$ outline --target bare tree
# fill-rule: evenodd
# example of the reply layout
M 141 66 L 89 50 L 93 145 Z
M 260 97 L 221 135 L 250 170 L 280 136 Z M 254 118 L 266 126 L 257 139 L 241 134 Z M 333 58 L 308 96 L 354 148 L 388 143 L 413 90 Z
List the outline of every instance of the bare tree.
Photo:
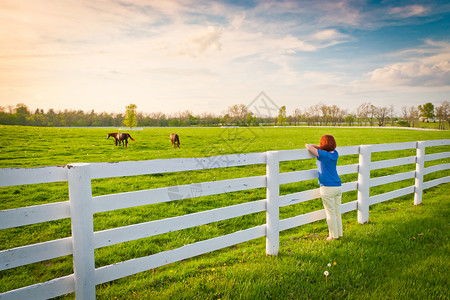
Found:
M 340 126 L 344 121 L 345 116 L 349 115 L 348 114 L 348 111 L 345 109 L 339 109 L 338 116 L 338 121 Z
M 323 125 L 327 126 L 330 118 L 330 107 L 324 104 L 319 104 L 319 107 L 321 116 L 320 121 L 321 125 Z
M 295 123 L 295 125 L 299 125 L 298 124 L 300 121 L 302 114 L 300 109 L 298 108 L 297 108 L 294 110 L 293 119 Z
M 385 121 L 389 113 L 389 108 L 387 107 L 376 107 L 375 110 L 375 117 L 376 117 L 378 121 L 378 125 L 381 127 L 384 126 Z
M 329 111 L 332 124 L 334 125 L 332 126 L 336 126 L 339 121 L 340 124 L 342 114 L 342 110 L 336 105 L 332 105 L 334 106 L 329 107 Z
M 414 106 L 409 107 L 405 106 L 403 106 L 402 109 L 402 114 L 403 118 L 408 124 L 408 126 L 414 127 L 416 122 L 419 120 L 419 113 L 418 109 Z
M 313 113 L 313 121 L 315 124 L 319 124 L 320 120 L 320 106 L 321 105 L 317 104 L 313 106 L 312 105 Z
M 306 107 L 304 115 L 307 125 L 310 126 L 312 122 L 313 119 L 313 115 L 312 106 L 311 106 L 307 108 Z
M 441 106 L 435 108 L 435 115 L 439 122 L 439 129 L 445 129 L 447 123 L 448 124 L 450 129 L 450 104 L 448 101 L 444 101 Z
M 366 121 L 368 118 L 369 113 L 369 109 L 370 103 L 363 103 L 357 107 L 357 113 L 356 115 L 358 119 L 358 124 L 361 125 L 364 120 L 364 125 L 366 125 Z
M 412 126 L 413 127 L 415 127 L 415 123 L 419 121 L 419 111 L 417 107 L 413 106 L 412 105 L 409 109 L 409 113 Z
M 373 104 L 369 103 L 368 104 L 368 115 L 370 126 L 374 126 L 373 125 L 375 121 L 375 118 L 376 108 Z
M 305 117 L 308 125 L 313 125 L 320 120 L 320 108 L 319 104 L 318 104 L 308 107 L 305 111 Z
M 394 106 L 392 103 L 389 108 L 389 117 L 391 122 L 391 126 L 394 126 L 395 112 Z
M 236 104 L 234 105 L 229 107 L 228 109 L 228 113 L 234 123 L 239 124 L 245 124 L 246 119 L 248 112 L 248 107 L 243 104 Z
M 411 126 L 409 119 L 409 111 L 407 106 L 402 106 L 401 111 L 402 109 L 402 116 L 403 120 L 407 122 L 408 126 Z

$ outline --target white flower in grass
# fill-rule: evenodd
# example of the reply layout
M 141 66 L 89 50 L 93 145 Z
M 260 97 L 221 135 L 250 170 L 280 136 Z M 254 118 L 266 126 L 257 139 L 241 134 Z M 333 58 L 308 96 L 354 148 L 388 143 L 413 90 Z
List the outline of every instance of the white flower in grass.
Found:
M 331 263 L 328 263 L 328 267 L 331 267 Z
M 324 271 L 324 275 L 327 276 L 329 275 L 329 272 L 328 271 Z

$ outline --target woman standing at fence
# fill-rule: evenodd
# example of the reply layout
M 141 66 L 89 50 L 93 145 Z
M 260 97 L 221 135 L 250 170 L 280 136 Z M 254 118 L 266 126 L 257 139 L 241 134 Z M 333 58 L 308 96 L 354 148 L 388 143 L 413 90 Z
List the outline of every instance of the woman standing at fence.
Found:
M 329 241 L 336 239 L 343 235 L 341 213 L 340 209 L 342 192 L 341 187 L 341 180 L 338 175 L 336 167 L 339 154 L 335 149 L 336 147 L 336 141 L 332 135 L 325 135 L 321 137 L 319 146 L 311 144 L 307 144 L 305 145 L 308 150 L 317 157 L 317 163 L 319 176 L 320 192 L 321 196 L 326 212 L 326 216 L 329 232 L 327 239 Z

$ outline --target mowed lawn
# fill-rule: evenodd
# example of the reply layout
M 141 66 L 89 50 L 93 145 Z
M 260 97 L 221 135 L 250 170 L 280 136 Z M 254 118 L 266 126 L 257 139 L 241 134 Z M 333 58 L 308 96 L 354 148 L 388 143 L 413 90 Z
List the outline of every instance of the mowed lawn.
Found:
M 378 299 L 427 299 L 448 299 L 449 241 L 449 184 L 426 190 L 422 206 L 412 206 L 413 194 L 372 206 L 370 224 L 358 225 L 355 211 L 344 215 L 344 239 L 331 243 L 326 243 L 327 228 L 325 220 L 281 233 L 280 256 L 266 258 L 263 238 L 97 286 L 98 299 L 168 299 L 319 299 L 323 298 Z M 402 129 L 368 128 L 291 127 L 281 128 L 149 128 L 128 131 L 136 141 L 129 141 L 129 148 L 115 147 L 113 139 L 106 140 L 107 133 L 119 130 L 111 128 L 42 128 L 11 126 L 0 126 L 0 136 L 7 137 L 0 145 L 0 168 L 28 168 L 82 162 L 115 162 L 187 157 L 205 157 L 229 154 L 295 149 L 304 149 L 305 143 L 317 143 L 323 134 L 333 134 L 339 146 L 390 143 L 450 138 L 450 131 L 423 131 Z M 96 267 L 102 266 L 167 250 L 265 223 L 265 214 L 261 213 L 140 240 L 120 244 L 96 250 Z M 125 209 L 94 215 L 94 230 L 101 230 L 186 214 L 265 198 L 265 188 L 246 191 L 177 201 L 169 203 Z M 92 180 L 93 196 L 191 183 L 261 175 L 266 174 L 264 165 L 246 167 Z M 0 292 L 48 280 L 73 273 L 71 256 L 51 260 L 0 272 Z M 0 210 L 68 200 L 67 182 L 0 188 Z M 7 249 L 70 236 L 70 220 L 65 219 L 0 231 L 0 249 Z M 305 203 L 283 208 L 280 212 L 282 219 L 323 208 L 319 198 Z M 281 172 L 315 168 L 315 160 L 281 163 Z M 281 186 L 281 193 L 285 194 L 317 187 L 317 180 Z M 412 185 L 413 179 L 371 189 L 371 195 Z M 415 155 L 414 149 L 373 155 L 373 160 Z M 373 171 L 373 177 L 416 169 L 412 165 Z M 180 135 L 181 149 L 173 149 L 168 136 L 172 131 Z M 357 163 L 357 155 L 341 157 L 339 165 Z M 425 176 L 427 180 L 450 175 L 447 170 Z M 356 200 L 356 192 L 344 193 L 343 202 Z M 426 153 L 450 151 L 450 146 L 432 148 Z M 356 180 L 357 174 L 343 176 L 343 182 Z M 425 165 L 450 162 L 448 158 Z M 322 275 L 327 269 L 329 277 Z M 73 294 L 61 298 L 74 298 Z
M 318 143 L 322 135 L 331 134 L 335 137 L 339 146 L 346 146 L 368 144 L 396 143 L 400 142 L 450 138 L 450 131 L 423 131 L 403 129 L 374 128 L 282 127 L 275 128 L 271 127 L 215 128 L 149 128 L 128 131 L 136 141 L 129 141 L 129 148 L 115 147 L 112 138 L 105 140 L 108 132 L 118 132 L 117 128 L 58 128 L 36 127 L 6 126 L 0 125 L 0 133 L 3 139 L 0 145 L 0 157 L 1 167 L 31 167 L 66 164 L 77 162 L 105 162 L 145 160 L 180 157 L 199 157 L 238 153 L 261 152 L 275 150 L 304 149 L 305 143 Z M 173 131 L 180 136 L 181 144 L 180 150 L 172 149 L 169 136 Z

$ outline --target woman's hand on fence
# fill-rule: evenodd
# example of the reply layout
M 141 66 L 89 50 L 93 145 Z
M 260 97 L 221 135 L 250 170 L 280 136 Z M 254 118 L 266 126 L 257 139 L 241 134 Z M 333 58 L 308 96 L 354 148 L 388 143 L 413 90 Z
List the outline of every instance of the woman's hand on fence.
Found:
M 316 156 L 318 156 L 318 150 L 317 150 L 319 146 L 312 144 L 306 144 L 305 146 L 310 152 Z

